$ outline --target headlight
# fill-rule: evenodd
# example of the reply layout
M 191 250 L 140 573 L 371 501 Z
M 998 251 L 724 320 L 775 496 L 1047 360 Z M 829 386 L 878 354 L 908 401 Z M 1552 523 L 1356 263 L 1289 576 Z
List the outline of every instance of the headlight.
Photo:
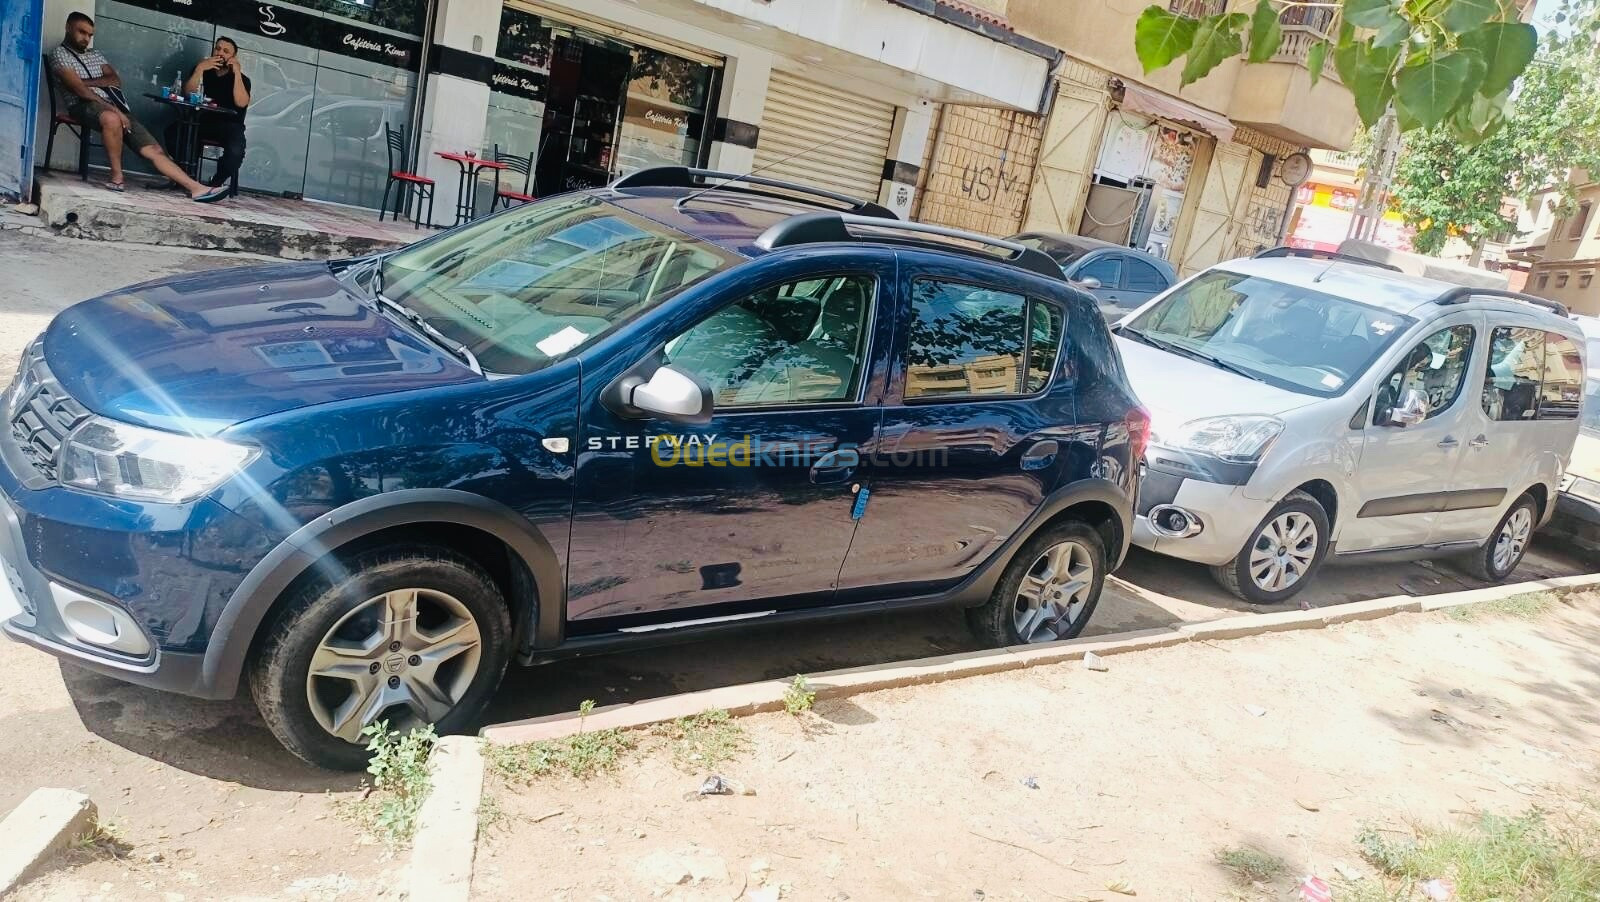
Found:
M 1231 415 L 1199 419 L 1188 422 L 1162 437 L 1162 444 L 1170 448 L 1213 456 L 1229 462 L 1246 463 L 1257 461 L 1284 429 L 1283 422 L 1274 417 L 1254 415 Z
M 200 438 L 155 430 L 97 417 L 89 419 L 67 436 L 60 460 L 59 477 L 63 484 L 83 490 L 136 500 L 178 503 L 199 498 L 242 469 L 256 453 L 255 449 L 215 439 Z

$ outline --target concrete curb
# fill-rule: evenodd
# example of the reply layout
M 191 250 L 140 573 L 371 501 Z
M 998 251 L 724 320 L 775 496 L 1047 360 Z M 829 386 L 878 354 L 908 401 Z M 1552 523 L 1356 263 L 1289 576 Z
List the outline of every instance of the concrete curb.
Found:
M 67 845 L 76 837 L 92 831 L 97 813 L 95 804 L 86 795 L 66 789 L 41 788 L 34 791 L 0 823 L 0 896 L 5 896 L 36 872 L 49 858 Z
M 409 899 L 433 902 L 465 902 L 470 894 L 484 771 L 480 742 L 472 737 L 450 736 L 439 739 L 430 758 L 431 789 L 418 814 L 418 826 L 413 838 L 407 877 Z
M 1239 615 L 1214 620 L 1033 646 L 985 650 L 824 672 L 805 677 L 819 699 L 842 698 L 868 692 L 1081 659 L 1088 651 L 1102 657 L 1201 640 L 1213 641 L 1295 630 L 1324 628 L 1329 625 L 1484 602 L 1533 592 L 1572 590 L 1600 584 L 1600 573 L 1562 577 L 1424 597 L 1401 595 L 1329 606 L 1312 610 Z M 725 687 L 594 709 L 587 717 L 563 713 L 484 727 L 479 736 L 495 744 L 518 744 L 555 739 L 590 730 L 643 727 L 720 708 L 739 716 L 782 709 L 788 682 L 772 680 Z

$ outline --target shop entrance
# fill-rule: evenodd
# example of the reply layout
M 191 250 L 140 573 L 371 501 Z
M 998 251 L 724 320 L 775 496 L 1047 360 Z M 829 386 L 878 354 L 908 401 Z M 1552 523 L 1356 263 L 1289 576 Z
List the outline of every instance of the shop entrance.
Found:
M 544 112 L 542 147 L 536 166 L 536 194 L 540 196 L 600 186 L 609 182 L 614 156 L 618 113 L 623 105 L 632 60 L 630 48 L 601 38 L 573 33 L 552 35 L 548 96 Z

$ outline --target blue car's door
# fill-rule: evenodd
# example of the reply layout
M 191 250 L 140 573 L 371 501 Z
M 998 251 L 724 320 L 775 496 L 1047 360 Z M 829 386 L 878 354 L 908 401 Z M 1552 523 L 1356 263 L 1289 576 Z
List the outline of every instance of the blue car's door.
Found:
M 613 366 L 592 378 L 586 368 L 568 586 L 568 630 L 583 632 L 825 604 L 831 601 L 854 528 L 853 503 L 863 478 L 858 450 L 877 432 L 893 322 L 895 257 L 892 253 L 812 254 L 763 266 L 756 280 L 739 279 L 684 320 L 627 353 L 626 365 L 664 349 L 667 364 L 708 384 L 716 403 L 710 423 L 692 426 L 620 416 L 599 399 L 605 386 L 619 369 Z
M 984 277 L 974 280 L 974 268 L 906 256 L 899 275 L 901 295 L 910 299 L 897 331 L 895 360 L 884 404 L 883 424 L 869 459 L 870 495 L 840 578 L 840 601 L 902 596 L 941 589 L 965 577 L 1021 527 L 1059 480 L 1073 444 L 1074 392 L 1060 372 L 1067 309 L 1021 275 L 986 267 Z

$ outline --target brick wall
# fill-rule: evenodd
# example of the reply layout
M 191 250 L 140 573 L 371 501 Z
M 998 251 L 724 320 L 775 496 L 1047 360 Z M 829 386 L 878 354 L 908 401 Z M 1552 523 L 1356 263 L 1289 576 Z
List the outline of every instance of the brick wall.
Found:
M 916 220 L 1005 237 L 1020 230 L 1034 173 L 1041 138 L 1040 117 L 1031 114 L 972 107 L 944 106 L 937 121 L 924 171 Z
M 1289 199 L 1294 190 L 1277 177 L 1277 167 L 1284 157 L 1304 149 L 1279 139 L 1241 126 L 1236 132 L 1234 141 L 1252 148 L 1250 168 L 1247 173 L 1249 196 L 1243 220 L 1235 225 L 1233 256 L 1249 256 L 1262 249 L 1276 245 Z M 1265 188 L 1256 187 L 1256 183 L 1263 159 L 1268 153 L 1275 157 L 1273 174 Z

